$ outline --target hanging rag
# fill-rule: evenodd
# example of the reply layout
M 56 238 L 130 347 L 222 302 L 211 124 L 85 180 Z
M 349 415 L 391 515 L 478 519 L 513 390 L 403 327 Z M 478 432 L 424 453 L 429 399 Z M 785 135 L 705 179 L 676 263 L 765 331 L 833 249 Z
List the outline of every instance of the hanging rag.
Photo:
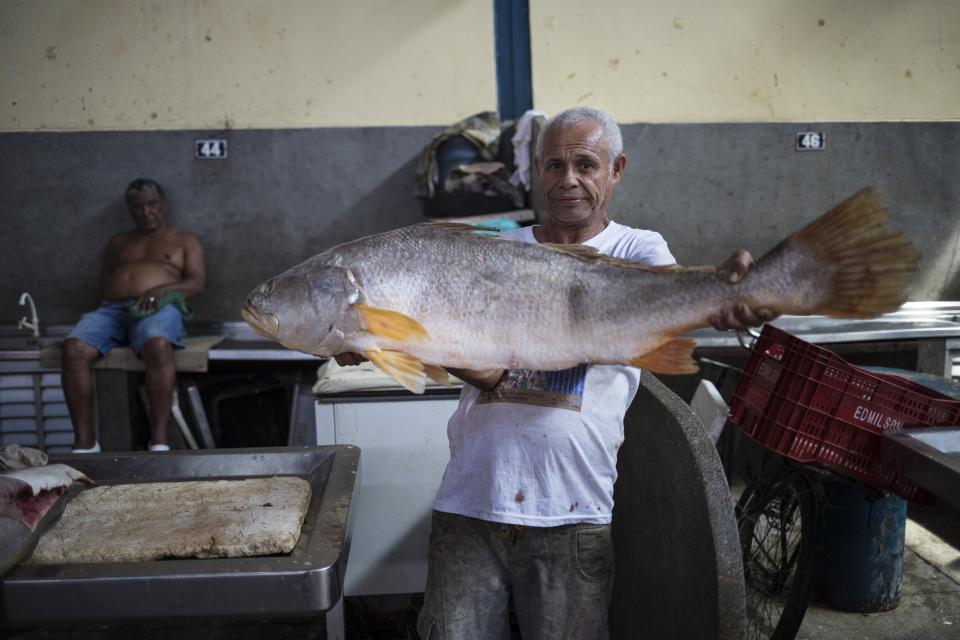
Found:
M 533 125 L 537 117 L 546 117 L 543 112 L 536 110 L 528 110 L 517 120 L 515 133 L 511 139 L 513 149 L 515 170 L 509 180 L 514 185 L 522 184 L 525 191 L 529 191 L 531 187 L 530 169 L 532 164 L 530 149 L 533 133 Z

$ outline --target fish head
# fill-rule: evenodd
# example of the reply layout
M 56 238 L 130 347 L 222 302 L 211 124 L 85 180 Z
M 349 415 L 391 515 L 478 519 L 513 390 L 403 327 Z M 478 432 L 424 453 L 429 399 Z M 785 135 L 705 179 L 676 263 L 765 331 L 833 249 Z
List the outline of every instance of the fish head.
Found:
M 328 356 L 338 353 L 345 334 L 339 327 L 348 315 L 350 306 L 359 300 L 359 288 L 349 270 L 337 266 L 311 264 L 309 261 L 266 281 L 248 294 L 241 314 L 244 320 L 259 334 L 295 350 L 322 356 Z

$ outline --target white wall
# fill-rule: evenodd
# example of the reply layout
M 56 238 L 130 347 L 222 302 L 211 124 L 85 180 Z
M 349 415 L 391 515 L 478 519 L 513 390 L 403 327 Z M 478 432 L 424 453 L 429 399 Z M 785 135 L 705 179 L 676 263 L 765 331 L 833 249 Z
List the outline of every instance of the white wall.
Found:
M 531 46 L 534 104 L 548 114 L 580 103 L 607 109 L 619 122 L 758 122 L 951 120 L 960 118 L 960 0 L 614 0 L 589 4 L 578 0 L 530 0 Z
M 220 128 L 269 128 L 343 126 L 432 125 L 450 122 L 496 106 L 492 0 L 136 0 L 3 0 L 0 4 L 0 131 Z

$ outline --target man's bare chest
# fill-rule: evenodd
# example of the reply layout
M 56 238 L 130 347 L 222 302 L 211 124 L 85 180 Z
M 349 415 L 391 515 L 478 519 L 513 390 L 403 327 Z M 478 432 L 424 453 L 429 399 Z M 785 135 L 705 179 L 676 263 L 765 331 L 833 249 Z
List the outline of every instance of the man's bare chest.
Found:
M 184 265 L 184 248 L 170 238 L 135 238 L 127 241 L 120 248 L 117 254 L 117 265 L 138 262 L 158 262 L 181 270 Z

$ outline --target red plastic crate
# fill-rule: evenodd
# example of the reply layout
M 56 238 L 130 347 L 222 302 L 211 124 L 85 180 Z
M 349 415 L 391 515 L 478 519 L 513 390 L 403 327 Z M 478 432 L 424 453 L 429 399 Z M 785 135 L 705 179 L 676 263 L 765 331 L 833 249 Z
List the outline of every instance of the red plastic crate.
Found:
M 915 484 L 902 477 L 897 468 L 880 462 L 881 433 L 908 428 L 960 424 L 960 402 L 897 376 L 871 373 L 849 363 L 830 351 L 806 342 L 770 325 L 766 325 L 753 348 L 753 352 L 731 402 L 731 421 L 761 445 L 795 461 L 816 463 L 911 500 L 933 502 L 933 496 Z

